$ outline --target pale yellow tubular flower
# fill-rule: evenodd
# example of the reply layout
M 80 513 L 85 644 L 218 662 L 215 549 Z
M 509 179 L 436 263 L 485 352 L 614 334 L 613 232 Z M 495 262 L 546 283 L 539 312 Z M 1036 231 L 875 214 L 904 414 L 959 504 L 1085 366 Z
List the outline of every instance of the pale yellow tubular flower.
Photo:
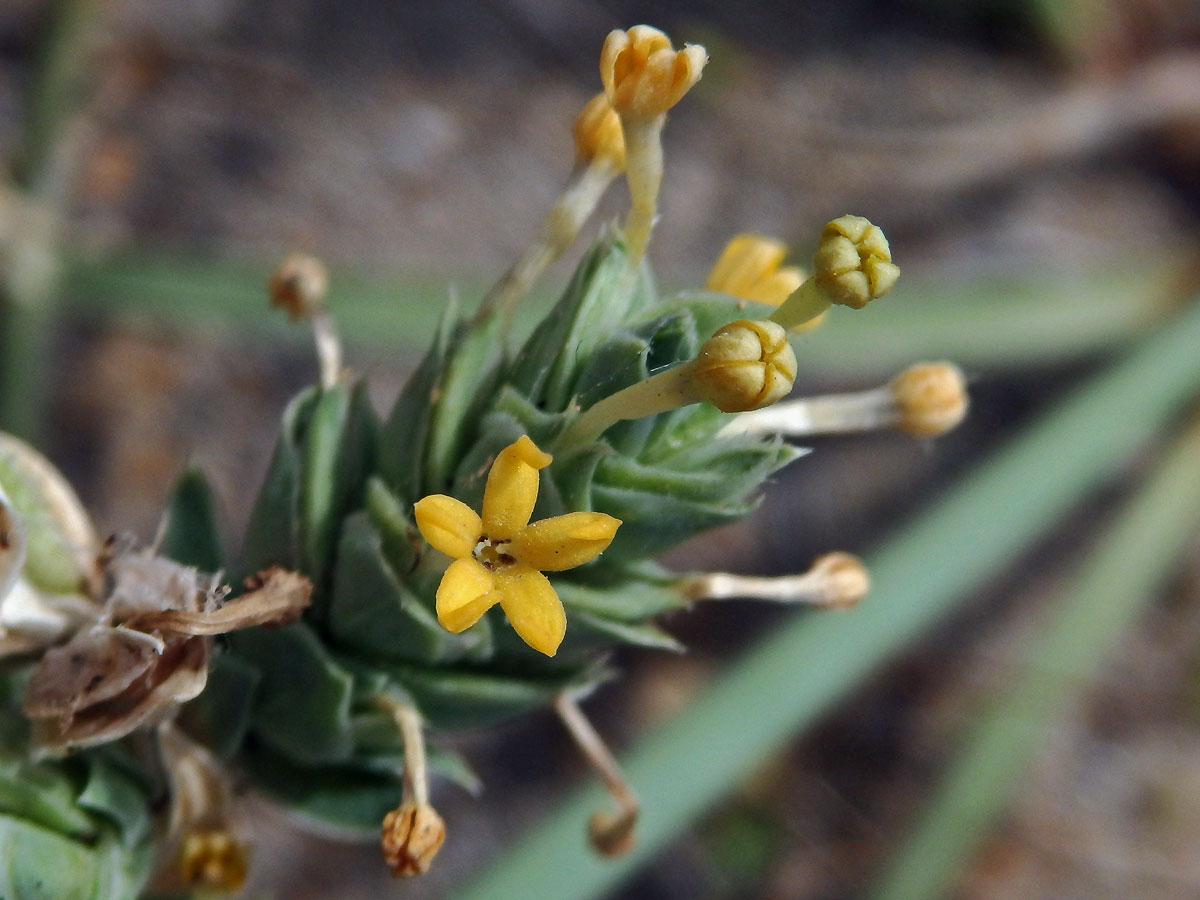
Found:
M 729 424 L 723 431 L 730 433 L 774 434 L 794 438 L 805 438 L 821 434 L 851 433 L 894 428 L 919 437 L 936 437 L 956 427 L 964 418 L 970 405 L 966 380 L 960 369 L 949 362 L 925 362 L 911 366 L 884 385 L 863 391 L 805 398 L 780 403 L 770 408 L 744 414 Z
M 708 58 L 705 49 L 698 45 L 687 45 L 677 52 L 664 32 L 649 26 L 637 25 L 627 31 L 613 30 L 606 39 L 600 55 L 600 73 L 606 96 L 620 118 L 624 135 L 626 156 L 626 175 L 631 197 L 631 208 L 626 221 L 625 232 L 633 265 L 638 265 L 643 257 L 657 211 L 657 200 L 663 172 L 661 133 L 666 114 L 700 78 Z
M 808 322 L 835 304 L 860 309 L 873 299 L 883 296 L 893 287 L 899 275 L 899 268 L 893 263 L 888 242 L 880 229 L 862 217 L 846 215 L 829 222 L 823 229 L 819 246 L 813 258 L 813 275 L 776 310 L 771 319 L 787 328 L 795 328 Z
M 870 581 L 868 572 L 859 558 L 844 552 L 832 552 L 819 557 L 806 573 L 777 576 L 749 576 L 720 572 L 705 573 L 686 577 L 677 583 L 677 589 L 689 600 L 753 599 L 762 601 L 823 607 L 850 607 L 858 604 L 868 593 Z
M 621 521 L 599 512 L 575 512 L 529 524 L 538 493 L 539 471 L 552 461 L 525 435 L 496 455 L 485 488 L 481 516 L 476 516 L 465 504 L 441 494 L 423 498 L 414 507 L 416 523 L 423 536 L 435 548 L 455 558 L 443 576 L 436 595 L 436 610 L 440 624 L 455 634 L 473 625 L 490 608 L 498 602 L 515 631 L 532 648 L 553 657 L 565 634 L 566 619 L 562 603 L 543 571 L 560 571 L 590 562 L 610 544 Z

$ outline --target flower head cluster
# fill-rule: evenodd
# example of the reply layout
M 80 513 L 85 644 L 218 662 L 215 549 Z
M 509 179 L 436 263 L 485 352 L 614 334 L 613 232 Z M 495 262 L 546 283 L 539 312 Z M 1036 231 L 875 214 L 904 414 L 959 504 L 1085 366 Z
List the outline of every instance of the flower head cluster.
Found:
M 488 609 L 499 603 L 512 627 L 527 644 L 547 656 L 554 656 L 565 634 L 565 611 L 555 590 L 542 571 L 562 571 L 594 560 L 611 542 L 621 521 L 611 516 L 594 512 L 575 512 L 529 524 L 538 494 L 539 472 L 552 462 L 526 435 L 497 454 L 486 483 L 481 515 L 455 498 L 440 494 L 427 496 L 414 504 L 417 527 L 431 546 L 455 559 L 446 570 L 435 597 L 438 620 L 449 632 L 458 633 L 473 625 Z

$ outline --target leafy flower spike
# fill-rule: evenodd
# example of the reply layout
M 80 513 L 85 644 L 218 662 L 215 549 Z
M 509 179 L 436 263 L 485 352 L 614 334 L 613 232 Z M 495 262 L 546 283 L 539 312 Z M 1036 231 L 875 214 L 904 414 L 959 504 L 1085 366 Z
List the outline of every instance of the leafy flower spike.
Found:
M 565 612 L 556 591 L 541 571 L 563 571 L 591 561 L 609 546 L 621 522 L 612 516 L 594 512 L 575 512 L 529 524 L 538 493 L 539 471 L 550 464 L 552 457 L 540 450 L 527 435 L 500 451 L 489 473 L 480 515 L 459 500 L 442 494 L 426 496 L 414 505 L 416 524 L 429 545 L 455 559 L 443 576 L 436 595 L 436 611 L 440 625 L 455 634 L 473 625 L 491 607 L 498 602 L 515 631 L 528 645 L 548 656 L 554 656 L 565 634 Z

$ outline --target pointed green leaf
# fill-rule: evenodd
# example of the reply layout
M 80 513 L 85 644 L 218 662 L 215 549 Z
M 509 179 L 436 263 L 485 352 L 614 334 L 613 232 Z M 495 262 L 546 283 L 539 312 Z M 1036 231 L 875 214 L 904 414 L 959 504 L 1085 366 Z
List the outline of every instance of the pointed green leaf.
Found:
M 353 685 L 352 677 L 337 665 L 314 632 L 304 622 L 278 629 L 255 628 L 230 634 L 230 644 L 239 657 L 256 668 L 261 677 L 251 713 L 251 731 L 265 743 L 303 763 L 314 764 L 344 760 L 352 750 L 352 738 L 349 727 Z
M 320 396 L 317 388 L 308 388 L 293 398 L 284 411 L 281 429 L 266 476 L 251 514 L 244 545 L 243 575 L 249 575 L 274 565 L 294 570 L 301 568 L 302 560 L 300 504 L 302 473 L 301 437 Z
M 159 552 L 179 563 L 210 573 L 219 572 L 223 567 L 213 493 L 205 477 L 198 469 L 190 468 L 178 478 L 168 502 L 165 528 Z
M 424 494 L 424 477 L 433 409 L 452 337 L 459 329 L 459 320 L 454 302 L 449 302 L 443 314 L 430 349 L 401 392 L 380 433 L 379 466 L 380 472 L 403 503 L 412 504 Z

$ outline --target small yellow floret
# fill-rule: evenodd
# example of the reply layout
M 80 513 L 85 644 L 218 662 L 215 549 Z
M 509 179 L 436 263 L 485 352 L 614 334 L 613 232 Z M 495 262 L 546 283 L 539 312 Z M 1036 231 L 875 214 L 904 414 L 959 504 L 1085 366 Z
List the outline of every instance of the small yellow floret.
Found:
M 625 168 L 625 141 L 619 117 L 603 92 L 592 98 L 583 108 L 576 120 L 573 131 L 578 157 L 587 163 L 595 159 L 607 159 L 617 171 Z
M 385 860 L 397 877 L 410 877 L 426 873 L 445 839 L 445 826 L 441 817 L 430 804 L 407 801 L 386 815 L 382 823 L 381 846 Z
M 831 302 L 859 309 L 872 300 L 884 295 L 893 287 L 899 275 L 899 268 L 893 264 L 889 246 L 882 231 L 863 217 L 844 215 L 828 223 L 823 230 L 819 246 L 813 260 L 815 280 Z
M 673 49 L 670 39 L 661 31 L 650 26 L 638 25 L 627 30 L 615 30 L 608 35 L 602 49 L 600 61 L 600 75 L 609 101 L 620 115 L 638 118 L 646 118 L 662 115 L 675 105 L 700 78 L 708 57 L 703 46 L 689 44 L 679 51 Z
M 703 346 L 692 364 L 692 379 L 701 399 L 706 400 L 725 412 L 745 412 L 772 404 L 787 394 L 793 385 L 797 368 L 797 361 L 783 328 L 773 322 L 762 320 L 738 320 L 720 328 Z
M 577 512 L 529 523 L 538 494 L 539 471 L 552 461 L 525 435 L 499 453 L 489 473 L 480 516 L 457 499 L 444 495 L 430 495 L 414 504 L 415 521 L 424 538 L 436 549 L 455 559 L 443 576 L 436 595 L 436 613 L 442 626 L 455 634 L 473 625 L 489 609 L 498 602 L 515 631 L 532 648 L 553 657 L 565 634 L 565 611 L 554 589 L 542 571 L 562 571 L 591 561 L 610 545 L 621 520 L 598 512 Z

